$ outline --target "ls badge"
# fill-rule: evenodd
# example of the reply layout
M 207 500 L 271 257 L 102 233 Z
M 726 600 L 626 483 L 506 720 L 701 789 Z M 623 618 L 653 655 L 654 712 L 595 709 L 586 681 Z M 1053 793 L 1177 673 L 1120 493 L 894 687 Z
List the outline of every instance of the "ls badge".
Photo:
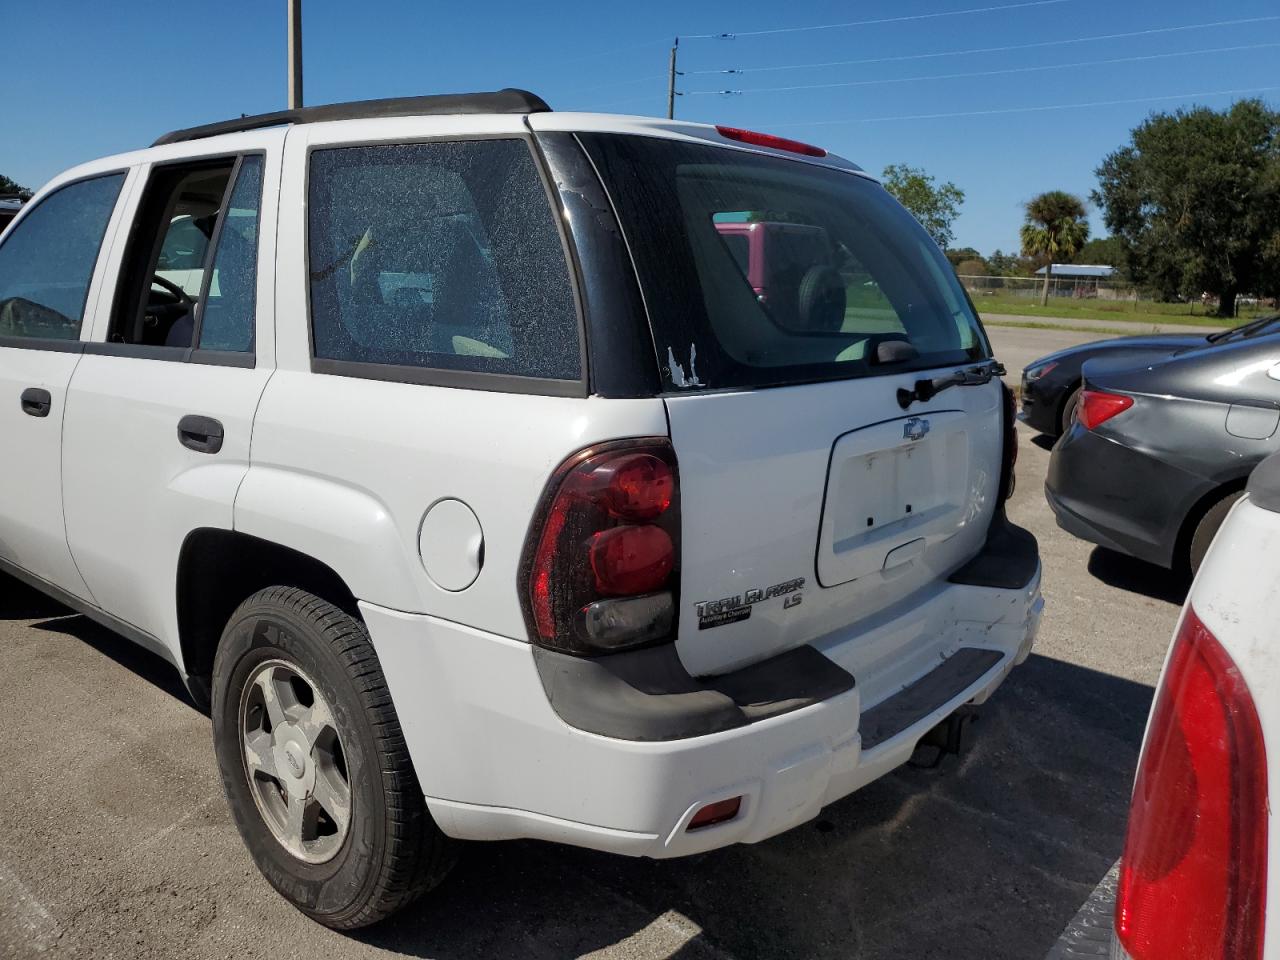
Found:
M 904 439 L 915 441 L 922 439 L 930 430 L 930 424 L 928 420 L 918 417 L 912 417 L 905 422 L 903 426 L 903 433 Z

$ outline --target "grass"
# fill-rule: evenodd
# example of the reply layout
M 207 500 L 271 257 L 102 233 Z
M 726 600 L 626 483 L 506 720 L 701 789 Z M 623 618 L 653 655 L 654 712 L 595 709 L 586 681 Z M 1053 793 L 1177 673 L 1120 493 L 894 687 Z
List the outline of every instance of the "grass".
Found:
M 1086 326 L 1067 323 L 1039 323 L 1034 321 L 1018 320 L 1006 320 L 989 316 L 983 316 L 984 326 L 1078 332 L 1102 335 L 1130 336 L 1135 334 L 1135 330 L 1131 328 Z
M 1000 314 L 1065 319 L 1110 320 L 1128 322 L 1158 322 L 1162 324 L 1219 326 L 1231 327 L 1268 312 L 1270 308 L 1261 308 L 1256 305 L 1241 306 L 1237 319 L 1227 319 L 1204 315 L 1204 307 L 1198 303 L 1163 303 L 1152 301 L 1112 301 L 1083 299 L 1051 298 L 1047 306 L 1041 308 L 1038 298 L 976 292 L 971 292 L 976 308 L 983 314 Z

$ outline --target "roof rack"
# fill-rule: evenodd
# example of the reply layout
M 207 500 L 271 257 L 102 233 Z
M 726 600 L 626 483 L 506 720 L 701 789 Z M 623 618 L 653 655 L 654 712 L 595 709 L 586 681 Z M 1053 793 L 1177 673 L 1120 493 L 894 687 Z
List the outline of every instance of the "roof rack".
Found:
M 521 89 L 506 88 L 499 91 L 368 100 L 306 107 L 238 118 L 169 132 L 154 141 L 153 146 L 182 142 L 225 134 L 282 125 L 320 122 L 337 120 L 460 114 L 525 114 L 551 111 L 549 105 L 537 95 Z

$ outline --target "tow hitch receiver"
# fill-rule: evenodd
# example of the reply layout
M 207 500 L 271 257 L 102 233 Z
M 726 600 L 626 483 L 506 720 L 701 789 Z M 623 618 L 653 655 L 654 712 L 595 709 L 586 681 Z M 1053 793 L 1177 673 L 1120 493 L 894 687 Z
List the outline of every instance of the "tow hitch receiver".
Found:
M 910 761 L 911 766 L 920 769 L 936 769 L 947 755 L 961 756 L 968 749 L 971 739 L 971 724 L 979 717 L 974 707 L 961 707 L 922 737 Z

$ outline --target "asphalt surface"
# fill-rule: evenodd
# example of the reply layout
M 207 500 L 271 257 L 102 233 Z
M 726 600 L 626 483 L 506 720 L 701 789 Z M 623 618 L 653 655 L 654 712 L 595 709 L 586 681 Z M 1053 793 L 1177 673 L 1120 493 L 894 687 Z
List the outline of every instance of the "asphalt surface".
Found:
M 257 872 L 229 820 L 217 780 L 207 719 L 188 705 L 174 672 L 163 662 L 8 579 L 0 583 L 0 958 L 177 958 L 534 957 L 681 958 L 1042 958 L 1120 854 L 1130 782 L 1152 691 L 1185 588 L 1155 569 L 1104 553 L 1057 530 L 1041 495 L 1048 450 L 1023 431 L 1013 518 L 1040 537 L 1047 607 L 1036 651 L 983 709 L 971 751 L 932 770 L 904 768 L 825 810 L 818 819 L 770 841 L 673 862 L 636 861 L 534 842 L 471 845 L 444 885 L 417 906 L 378 927 L 347 936 L 318 927 L 280 900 Z M 1052 332 L 992 328 L 1001 357 L 1015 374 L 1014 356 L 1052 350 Z

